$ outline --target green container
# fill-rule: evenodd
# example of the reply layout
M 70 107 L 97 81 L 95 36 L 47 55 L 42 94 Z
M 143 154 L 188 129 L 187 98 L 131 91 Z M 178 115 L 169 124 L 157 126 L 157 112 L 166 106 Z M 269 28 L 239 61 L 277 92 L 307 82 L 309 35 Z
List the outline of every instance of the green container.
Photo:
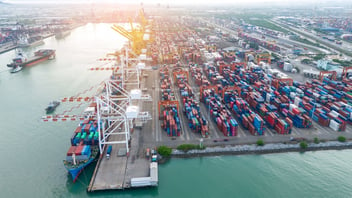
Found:
M 77 133 L 76 138 L 81 138 L 81 133 L 79 133 L 81 132 Z
M 97 130 L 94 134 L 94 137 L 98 137 L 99 136 L 99 132 Z
M 199 124 L 198 119 L 194 118 L 195 120 L 196 125 L 198 126 Z

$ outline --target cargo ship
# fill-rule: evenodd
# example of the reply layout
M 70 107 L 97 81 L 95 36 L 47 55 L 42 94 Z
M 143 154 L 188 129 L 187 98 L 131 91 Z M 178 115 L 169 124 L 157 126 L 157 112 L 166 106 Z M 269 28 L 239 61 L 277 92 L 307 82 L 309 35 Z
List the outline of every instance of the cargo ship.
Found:
M 74 183 L 78 178 L 83 169 L 95 160 L 99 154 L 99 149 L 98 145 L 99 141 L 99 133 L 98 131 L 97 120 L 87 119 L 82 121 L 76 129 L 71 139 L 71 145 L 66 154 L 66 158 L 63 162 L 65 167 L 71 176 Z
M 49 59 L 54 59 L 55 57 L 55 50 L 51 49 L 42 49 L 35 52 L 33 57 L 27 58 L 24 55 L 21 51 L 17 51 L 16 56 L 13 60 L 12 58 L 12 63 L 8 64 L 7 65 L 7 66 L 12 68 L 11 72 L 14 73 L 19 71 L 23 69 L 23 67 L 28 66 L 34 65 Z
M 32 47 L 39 46 L 45 44 L 43 40 L 42 36 L 36 36 L 30 37 L 27 35 L 28 36 L 20 37 L 18 43 L 17 42 L 17 47 L 22 48 Z
M 71 31 L 69 30 L 59 30 L 61 31 L 57 31 L 55 34 L 55 38 L 57 39 L 60 39 L 65 37 L 71 34 Z

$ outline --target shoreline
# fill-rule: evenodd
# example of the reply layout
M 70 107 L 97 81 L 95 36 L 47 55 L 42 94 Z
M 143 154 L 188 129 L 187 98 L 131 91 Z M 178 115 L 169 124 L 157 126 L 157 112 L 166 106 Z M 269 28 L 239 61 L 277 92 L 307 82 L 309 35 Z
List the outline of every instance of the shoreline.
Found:
M 313 143 L 309 143 L 307 149 L 300 149 L 299 143 L 295 144 L 281 144 L 283 143 L 275 144 L 266 144 L 263 146 L 258 146 L 254 144 L 250 145 L 238 145 L 234 146 L 230 145 L 224 146 L 208 147 L 203 150 L 191 150 L 187 152 L 180 151 L 174 148 L 171 155 L 172 158 L 190 158 L 211 156 L 232 155 L 250 155 L 273 154 L 277 153 L 298 152 L 314 151 L 329 150 L 339 150 L 352 149 L 352 142 L 347 142 L 329 141 L 327 142 L 317 144 Z

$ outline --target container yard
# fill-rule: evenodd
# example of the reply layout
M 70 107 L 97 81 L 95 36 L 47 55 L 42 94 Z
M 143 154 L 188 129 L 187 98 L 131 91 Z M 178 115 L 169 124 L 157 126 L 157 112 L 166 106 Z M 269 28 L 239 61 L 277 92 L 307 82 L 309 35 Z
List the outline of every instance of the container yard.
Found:
M 200 114 L 194 117 L 204 118 L 207 123 L 209 132 L 206 141 L 210 142 L 214 139 L 226 137 L 235 142 L 241 142 L 241 137 L 247 141 L 252 136 L 275 137 L 305 136 L 312 137 L 320 135 L 328 137 L 335 136 L 333 131 L 337 128 L 342 131 L 346 120 L 338 119 L 337 110 L 331 113 L 324 111 L 322 115 L 328 121 L 327 115 L 334 117 L 330 128 L 326 123 L 324 128 L 314 114 L 318 115 L 324 107 L 331 105 L 335 100 L 340 101 L 342 93 L 332 95 L 327 91 L 320 91 L 326 85 L 327 77 L 322 81 L 309 81 L 305 83 L 295 81 L 295 75 L 291 76 L 280 71 L 286 71 L 292 69 L 292 65 L 280 63 L 277 70 L 276 63 L 271 64 L 270 54 L 243 49 L 244 45 L 231 44 L 238 49 L 231 52 L 227 52 L 218 48 L 217 43 L 211 39 L 211 34 L 203 37 L 192 28 L 203 23 L 199 20 L 186 20 L 172 23 L 172 28 L 182 28 L 174 26 L 183 25 L 182 32 L 175 33 L 171 31 L 166 34 L 170 22 L 164 20 L 158 23 L 159 30 L 165 24 L 162 34 L 157 31 L 156 35 L 161 35 L 168 42 L 160 42 L 163 56 L 159 60 L 161 65 L 167 66 L 170 75 L 170 70 L 174 69 L 176 73 L 182 73 L 174 75 L 174 82 L 177 88 L 173 90 L 173 94 L 161 94 L 170 97 L 175 95 L 176 103 L 180 104 L 180 109 L 186 113 L 185 117 L 179 114 L 182 129 L 181 138 L 176 138 L 171 145 L 185 139 L 193 142 L 205 135 L 201 133 L 197 136 L 190 136 L 196 127 L 197 123 L 189 112 Z M 275 52 L 275 45 L 262 44 Z M 346 82 L 340 82 L 341 86 L 347 87 Z M 165 71 L 161 70 L 159 76 L 163 76 Z M 184 126 L 190 126 L 191 132 Z M 189 76 L 182 74 L 184 70 Z M 349 97 L 346 91 L 344 97 Z M 246 34 L 239 34 L 240 38 Z M 345 98 L 344 104 L 348 104 Z M 187 34 L 189 39 L 185 39 Z M 325 100 L 318 99 L 323 97 Z
M 154 18 L 152 29 L 155 33 L 154 41 L 147 50 L 151 56 L 150 60 L 145 62 L 146 66 L 154 69 L 142 70 L 143 77 L 140 87 L 153 97 L 153 101 L 147 105 L 138 102 L 139 108 L 151 112 L 152 121 L 144 123 L 140 129 L 135 128 L 131 133 L 132 142 L 129 146 L 130 151 L 120 156 L 115 153 L 124 147 L 113 146 L 110 159 L 105 158 L 106 149 L 99 160 L 88 190 L 92 191 L 157 185 L 157 172 L 143 154 L 145 149 L 165 145 L 173 147 L 186 143 L 197 143 L 202 140 L 206 146 L 229 144 L 246 144 L 255 142 L 258 138 L 262 138 L 267 142 L 279 143 L 291 141 L 292 137 L 310 139 L 317 137 L 328 140 L 336 138 L 340 133 L 351 133 L 352 109 L 349 104 L 352 99 L 352 93 L 349 80 L 339 81 L 331 79 L 327 76 L 318 80 L 298 81 L 285 72 L 292 70 L 292 66 L 283 62 L 271 63 L 271 55 L 261 50 L 257 51 L 245 49 L 245 43 L 231 43 L 235 46 L 234 51 L 225 51 L 218 46 L 220 41 L 214 41 L 210 31 L 208 36 L 200 35 L 194 28 L 201 22 L 196 20 L 171 18 Z M 275 52 L 281 49 L 277 46 L 254 39 L 243 34 L 238 34 L 240 38 L 261 42 L 263 47 Z M 183 29 L 175 33 L 173 29 Z
M 150 158 L 150 148 L 154 151 L 162 144 L 174 148 L 182 144 L 203 144 L 207 146 L 216 146 L 254 144 L 259 138 L 268 143 L 287 143 L 294 138 L 308 140 L 318 137 L 323 140 L 334 140 L 341 134 L 352 136 L 352 94 L 351 81 L 346 78 L 336 81 L 336 72 L 320 72 L 318 79 L 309 79 L 296 71 L 292 64 L 283 60 L 276 60 L 271 55 L 287 49 L 278 44 L 239 29 L 234 32 L 222 32 L 202 18 L 174 17 L 159 13 L 151 16 L 147 30 L 141 34 L 127 31 L 117 24 L 112 28 L 131 42 L 129 47 L 115 53 L 115 58 L 102 58 L 103 61 L 117 60 L 111 68 L 112 74 L 105 83 L 100 94 L 94 96 L 95 103 L 91 104 L 92 112 L 90 119 L 83 121 L 76 130 L 71 140 L 72 147 L 67 154 L 69 160 L 81 144 L 92 146 L 99 145 L 100 155 L 88 188 L 88 192 L 107 190 L 119 190 L 131 188 L 158 185 L 158 161 L 160 156 L 154 155 Z M 266 36 L 277 38 L 278 34 L 269 30 L 263 30 Z M 247 47 L 251 43 L 259 44 L 257 50 Z M 95 73 L 105 68 L 92 68 Z M 348 75 L 348 69 L 344 70 L 344 76 Z M 234 42 L 230 38 L 236 38 Z

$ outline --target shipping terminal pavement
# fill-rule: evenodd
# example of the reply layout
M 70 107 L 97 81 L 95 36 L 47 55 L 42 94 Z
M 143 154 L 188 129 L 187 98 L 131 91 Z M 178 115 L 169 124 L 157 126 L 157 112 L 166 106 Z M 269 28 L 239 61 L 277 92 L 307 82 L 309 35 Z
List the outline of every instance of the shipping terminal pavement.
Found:
M 166 145 L 175 148 L 181 144 L 198 144 L 202 137 L 198 134 L 194 133 L 187 125 L 187 118 L 181 114 L 181 135 L 175 139 L 168 136 L 161 128 L 158 112 L 158 100 L 160 96 L 159 83 L 159 70 L 150 70 L 148 71 L 143 71 L 144 76 L 141 81 L 141 89 L 146 88 L 148 94 L 152 96 L 152 101 L 139 102 L 140 110 L 150 112 L 153 120 L 143 124 L 143 126 L 140 130 L 135 128 L 131 134 L 131 141 L 130 152 L 128 156 L 118 156 L 118 152 L 125 149 L 123 145 L 113 145 L 113 150 L 109 160 L 105 159 L 106 151 L 101 155 L 99 159 L 88 188 L 89 192 L 104 190 L 115 190 L 131 188 L 131 178 L 138 177 L 149 177 L 150 160 L 146 160 L 145 153 L 146 148 L 154 148 L 162 145 Z M 204 138 L 203 142 L 205 146 L 216 146 L 233 145 L 254 144 L 259 138 L 262 139 L 267 143 L 290 143 L 290 137 L 302 137 L 308 140 L 312 140 L 317 137 L 322 140 L 336 140 L 339 135 L 343 135 L 347 138 L 352 138 L 352 127 L 348 125 L 346 131 L 337 133 L 329 128 L 323 127 L 315 123 L 311 129 L 301 129 L 293 128 L 292 133 L 287 135 L 276 134 L 274 130 L 268 129 L 264 136 L 253 136 L 239 125 L 238 132 L 238 136 L 232 137 L 224 137 L 221 131 L 220 132 L 214 123 L 210 122 L 209 130 L 210 134 L 208 138 Z M 201 110 L 207 117 L 208 111 L 204 104 L 200 103 Z M 198 89 L 194 83 L 191 79 L 191 84 L 197 94 Z M 178 90 L 175 90 L 177 100 L 179 100 Z M 114 141 L 119 141 L 118 136 L 111 136 L 115 138 Z

